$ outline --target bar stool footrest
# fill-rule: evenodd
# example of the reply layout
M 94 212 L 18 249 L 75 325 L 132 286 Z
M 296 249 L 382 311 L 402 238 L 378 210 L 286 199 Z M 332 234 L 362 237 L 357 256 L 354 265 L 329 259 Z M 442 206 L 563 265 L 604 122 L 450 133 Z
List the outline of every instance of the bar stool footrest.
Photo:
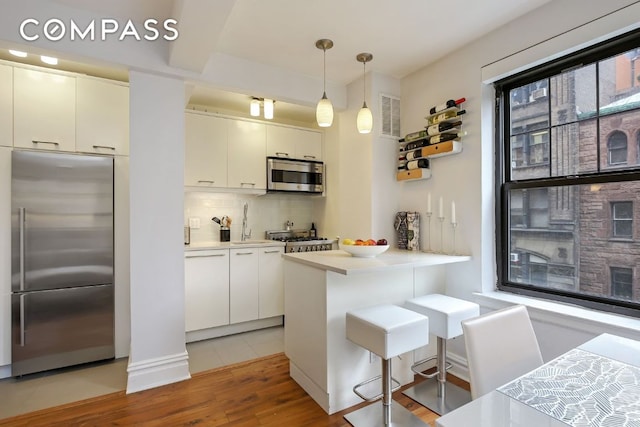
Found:
M 424 365 L 426 363 L 435 360 L 437 360 L 437 356 L 433 356 L 416 362 L 411 366 L 411 370 L 416 374 L 424 378 L 429 379 L 436 377 L 439 373 L 438 369 L 434 373 L 428 374 L 423 373 L 422 371 L 418 369 L 418 366 Z M 451 369 L 452 365 L 450 362 L 445 362 L 445 372 Z
M 383 397 L 383 393 L 373 396 L 366 396 L 359 392 L 358 389 L 366 385 L 371 383 L 382 379 L 382 374 L 374 377 L 357 384 L 352 389 L 355 394 L 365 401 L 372 402 L 377 400 Z M 399 381 L 392 377 L 391 379 L 392 383 L 392 387 L 391 391 L 394 392 L 398 390 L 401 386 Z

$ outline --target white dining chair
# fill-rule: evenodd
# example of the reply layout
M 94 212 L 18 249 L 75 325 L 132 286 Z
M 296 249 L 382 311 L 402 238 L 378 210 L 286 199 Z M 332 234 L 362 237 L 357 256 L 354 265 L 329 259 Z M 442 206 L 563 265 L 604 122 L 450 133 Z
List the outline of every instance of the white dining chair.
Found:
M 542 365 L 543 361 L 536 336 L 531 323 L 526 307 L 522 305 L 517 305 L 484 314 L 484 315 L 463 321 L 462 326 L 466 349 L 472 399 L 475 399 L 516 378 Z

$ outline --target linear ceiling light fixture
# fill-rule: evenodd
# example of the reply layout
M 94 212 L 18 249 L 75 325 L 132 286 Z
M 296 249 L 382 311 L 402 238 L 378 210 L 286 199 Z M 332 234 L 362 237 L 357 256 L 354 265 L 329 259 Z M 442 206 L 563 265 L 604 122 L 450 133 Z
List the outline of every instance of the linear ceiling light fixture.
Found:
M 27 52 L 17 50 L 9 49 L 9 53 L 17 57 L 24 58 L 28 56 Z
M 273 119 L 274 115 L 274 108 L 275 100 L 267 98 L 252 97 L 250 104 L 250 114 L 252 117 L 256 117 L 260 116 L 260 108 L 262 104 L 263 110 L 264 118 L 269 120 Z
M 58 59 L 55 57 L 41 55 L 41 61 L 47 64 L 52 65 L 57 65 L 58 63 Z
M 359 133 L 366 134 L 370 133 L 372 129 L 373 125 L 373 119 L 371 110 L 367 107 L 366 100 L 366 86 L 365 82 L 366 72 L 366 63 L 372 60 L 372 54 L 368 53 L 361 53 L 356 56 L 356 60 L 363 63 L 363 105 L 358 113 L 357 118 L 357 126 Z
M 318 102 L 316 110 L 316 118 L 319 127 L 330 127 L 332 124 L 334 112 L 331 102 L 326 95 L 326 50 L 333 47 L 333 41 L 328 39 L 321 39 L 316 41 L 316 47 L 323 50 L 323 95 L 320 101 Z

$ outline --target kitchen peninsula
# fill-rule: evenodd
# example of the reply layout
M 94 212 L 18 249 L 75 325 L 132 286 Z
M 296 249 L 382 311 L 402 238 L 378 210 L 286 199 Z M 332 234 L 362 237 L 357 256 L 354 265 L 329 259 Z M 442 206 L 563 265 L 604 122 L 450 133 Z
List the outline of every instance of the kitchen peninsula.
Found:
M 327 413 L 331 414 L 362 402 L 352 391 L 353 385 L 380 374 L 380 362 L 378 357 L 345 339 L 345 315 L 347 311 L 361 307 L 385 303 L 402 305 L 406 300 L 424 294 L 419 282 L 425 269 L 435 266 L 469 260 L 470 256 L 454 256 L 397 250 L 390 250 L 374 258 L 356 258 L 341 250 L 284 254 L 285 318 L 285 352 L 290 361 L 290 375 Z M 403 385 L 414 380 L 410 367 L 413 362 L 413 354 L 409 353 L 393 361 L 393 376 Z M 378 394 L 379 388 L 368 393 Z M 374 382 L 373 386 L 378 387 L 380 382 Z

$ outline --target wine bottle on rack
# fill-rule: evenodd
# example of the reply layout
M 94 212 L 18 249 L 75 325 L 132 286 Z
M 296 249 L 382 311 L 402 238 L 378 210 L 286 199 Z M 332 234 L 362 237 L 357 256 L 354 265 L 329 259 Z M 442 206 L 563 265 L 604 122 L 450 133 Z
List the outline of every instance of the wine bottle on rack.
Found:
M 428 141 L 425 137 L 425 139 L 422 139 L 408 143 L 407 143 L 405 147 L 405 151 L 409 151 L 412 150 L 428 145 Z
M 422 157 L 422 150 L 420 147 L 419 149 L 412 151 L 408 152 L 406 156 L 406 160 L 409 161 L 414 160 L 420 157 Z
M 449 100 L 444 103 L 435 106 L 430 109 L 429 114 L 434 114 L 445 109 L 453 107 L 462 103 L 462 102 L 466 101 L 466 98 L 459 98 L 461 99 L 453 100 Z
M 429 117 L 428 122 L 430 125 L 439 123 L 465 114 L 467 110 L 459 110 L 457 111 L 453 110 L 449 110 L 451 111 L 446 111 L 439 114 L 435 116 Z
M 459 131 L 461 132 L 453 133 L 442 133 L 434 136 L 429 139 L 429 145 L 435 144 L 452 140 L 459 138 L 467 134 L 466 131 Z
M 414 132 L 406 135 L 404 139 L 404 142 L 411 142 L 425 137 L 428 136 L 426 130 L 422 130 L 420 131 Z
M 456 122 L 446 122 L 433 125 L 428 127 L 427 130 L 428 135 L 435 135 L 437 134 L 456 127 L 461 125 L 463 121 L 458 121 Z
M 419 158 L 421 159 L 414 160 L 407 162 L 403 169 L 408 170 L 416 169 L 421 168 L 429 168 L 429 160 L 425 158 Z

